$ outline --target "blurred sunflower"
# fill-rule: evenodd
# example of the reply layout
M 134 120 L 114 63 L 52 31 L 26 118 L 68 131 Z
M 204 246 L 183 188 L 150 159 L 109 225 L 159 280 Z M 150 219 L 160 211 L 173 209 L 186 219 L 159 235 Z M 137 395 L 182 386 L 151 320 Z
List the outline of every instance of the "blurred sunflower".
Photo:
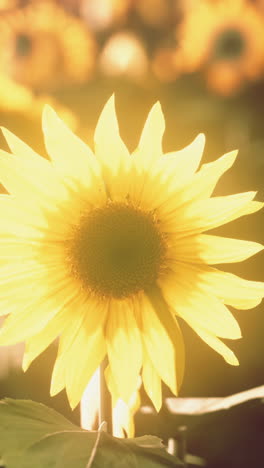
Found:
M 0 12 L 2 12 L 6 10 L 11 9 L 17 6 L 19 2 L 19 0 L 0 0 Z
M 264 296 L 264 283 L 242 279 L 209 266 L 213 264 L 242 261 L 263 249 L 259 243 L 220 237 L 203 232 L 259 210 L 264 204 L 253 200 L 255 192 L 210 198 L 218 179 L 234 163 L 236 152 L 229 153 L 198 170 L 204 146 L 204 136 L 200 135 L 182 151 L 163 154 L 162 141 L 165 125 L 160 105 L 156 104 L 149 114 L 135 152 L 131 156 L 120 138 L 113 97 L 102 110 L 95 132 L 95 153 L 67 128 L 50 107 L 46 107 L 43 116 L 44 139 L 51 162 L 44 159 L 6 129 L 4 135 L 13 154 L 0 152 L 1 180 L 9 194 L 1 196 L 1 232 L 0 245 L 1 267 L 1 315 L 9 314 L 0 333 L 0 345 L 26 341 L 23 370 L 59 335 L 59 346 L 51 383 L 51 395 L 57 394 L 65 387 L 72 409 L 78 404 L 90 379 L 107 354 L 109 364 L 105 376 L 112 394 L 127 403 L 137 391 L 140 374 L 147 393 L 158 411 L 162 404 L 161 380 L 177 395 L 184 373 L 184 344 L 176 316 L 185 320 L 201 338 L 233 365 L 239 364 L 233 353 L 219 338 L 238 339 L 241 335 L 239 325 L 225 304 L 244 310 L 256 306 Z
M 24 119 L 35 120 L 39 120 L 44 106 L 47 103 L 53 106 L 61 117 L 64 119 L 67 124 L 72 130 L 76 130 L 78 125 L 78 120 L 72 111 L 57 101 L 55 97 L 46 95 L 45 94 L 36 96 L 34 94 L 30 89 L 16 83 L 5 76 L 0 75 L 0 109 L 1 119 L 10 114 Z M 23 127 L 23 121 L 19 125 L 21 131 L 21 124 Z
M 80 5 L 82 0 L 55 0 L 57 4 L 58 4 L 71 13 L 71 14 L 80 16 L 79 15 Z M 38 0 L 32 0 L 35 1 L 40 1 Z
M 204 68 L 209 88 L 221 94 L 228 95 L 240 88 L 244 81 L 257 79 L 264 72 L 264 20 L 255 7 L 245 0 L 227 0 L 219 1 L 203 0 L 194 4 L 187 14 L 179 30 L 179 35 L 182 42 L 178 52 L 181 57 L 181 70 L 187 72 L 193 72 Z
M 151 62 L 151 68 L 153 73 L 160 81 L 165 82 L 175 81 L 180 74 L 179 69 L 180 71 L 182 65 L 182 61 L 180 56 L 177 52 L 176 47 L 169 46 L 158 46 L 154 52 Z
M 0 40 L 0 73 L 5 74 L 16 82 L 28 87 L 40 90 L 46 90 L 67 84 L 83 82 L 91 77 L 94 67 L 96 49 L 94 39 L 84 26 L 82 22 L 70 15 L 54 3 L 40 0 L 40 1 L 4 15 L 0 20 L 1 35 Z
M 34 101 L 34 96 L 32 92 L 27 88 L 23 86 L 18 84 L 11 80 L 6 76 L 0 74 L 0 111 L 21 111 L 23 112 L 28 110 L 33 107 Z
M 133 5 L 135 10 L 143 22 L 147 25 L 153 28 L 160 28 L 167 27 L 176 21 L 178 14 L 179 7 L 178 3 L 170 0 L 134 0 Z

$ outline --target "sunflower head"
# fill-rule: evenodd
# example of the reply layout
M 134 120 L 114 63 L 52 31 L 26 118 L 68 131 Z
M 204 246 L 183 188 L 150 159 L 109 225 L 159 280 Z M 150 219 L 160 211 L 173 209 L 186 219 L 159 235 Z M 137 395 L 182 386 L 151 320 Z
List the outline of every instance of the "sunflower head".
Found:
M 235 60 L 242 56 L 246 47 L 246 43 L 245 39 L 243 35 L 239 29 L 229 27 L 231 28 L 224 29 L 222 33 L 216 38 L 213 52 L 215 60 Z
M 93 38 L 81 22 L 51 1 L 46 2 L 41 1 L 16 10 L 4 15 L 0 22 L 1 32 L 0 42 L 2 51 L 0 57 L 0 70 L 16 82 L 29 87 L 42 90 L 66 84 L 84 81 L 90 77 L 93 71 L 95 56 L 95 43 Z
M 71 132 L 51 108 L 47 106 L 42 114 L 45 144 L 51 161 L 44 159 L 8 131 L 2 130 L 13 154 L 0 153 L 1 179 L 8 193 L 0 198 L 2 213 L 0 244 L 1 268 L 1 315 L 9 313 L 0 334 L 1 346 L 25 340 L 24 370 L 59 335 L 59 346 L 51 383 L 51 394 L 56 394 L 65 387 L 72 407 L 78 404 L 89 381 L 106 355 L 109 362 L 105 375 L 115 405 L 120 405 L 120 399 L 127 404 L 126 421 L 130 418 L 138 404 L 137 394 L 140 381 L 158 411 L 162 403 L 162 380 L 176 395 L 182 382 L 184 369 L 184 345 L 177 318 L 185 320 L 206 343 L 223 356 L 228 363 L 235 365 L 239 363 L 233 352 L 222 342 L 221 338 L 238 339 L 241 335 L 240 328 L 227 306 L 247 309 L 259 304 L 264 294 L 264 283 L 243 279 L 212 266 L 223 263 L 242 261 L 263 249 L 259 243 L 222 237 L 205 232 L 242 216 L 258 211 L 264 204 L 253 200 L 255 191 L 221 197 L 211 197 L 218 179 L 234 163 L 237 152 L 230 152 L 214 162 L 199 167 L 204 145 L 204 135 L 199 135 L 186 149 L 163 154 L 162 141 L 165 125 L 160 104 L 154 105 L 147 119 L 137 149 L 131 155 L 120 137 L 113 96 L 102 110 L 94 135 L 94 152 Z
M 264 66 L 264 23 L 263 18 L 254 6 L 243 0 L 236 1 L 226 0 L 222 2 L 213 2 L 209 0 L 204 0 L 194 5 L 186 15 L 180 28 L 181 44 L 179 53 L 182 59 L 182 66 L 185 71 L 196 71 L 202 68 L 206 74 L 209 86 L 222 94 L 228 94 L 239 88 L 243 81 L 255 78 L 262 73 Z
M 144 212 L 126 203 L 113 203 L 108 203 L 103 207 L 93 210 L 84 215 L 77 232 L 74 233 L 73 242 L 69 249 L 69 255 L 73 270 L 83 283 L 85 288 L 102 296 L 118 298 L 126 298 L 150 287 L 155 283 L 161 270 L 165 247 L 163 236 L 152 213 Z

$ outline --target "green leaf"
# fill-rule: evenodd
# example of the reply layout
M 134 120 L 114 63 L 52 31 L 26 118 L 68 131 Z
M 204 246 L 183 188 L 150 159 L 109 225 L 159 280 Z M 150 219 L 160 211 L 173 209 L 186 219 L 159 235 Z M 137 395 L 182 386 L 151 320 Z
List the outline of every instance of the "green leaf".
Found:
M 7 468 L 105 468 L 145 468 L 172 467 L 183 466 L 178 460 L 167 453 L 159 438 L 152 436 L 145 436 L 132 439 L 120 439 L 113 437 L 105 432 L 86 431 L 73 424 L 57 412 L 39 403 L 23 400 L 6 399 L 0 402 L 0 453 Z
M 146 435 L 140 437 L 128 439 L 124 439 L 123 442 L 126 445 L 132 447 L 134 453 L 137 453 L 139 458 L 142 459 L 142 467 L 153 468 L 157 466 L 171 466 L 172 459 L 173 457 L 173 466 L 182 466 L 180 461 L 168 454 L 164 445 L 161 439 L 155 436 L 150 435 Z M 178 464 L 175 464 L 177 460 Z M 146 453 L 147 455 L 147 461 L 146 458 Z

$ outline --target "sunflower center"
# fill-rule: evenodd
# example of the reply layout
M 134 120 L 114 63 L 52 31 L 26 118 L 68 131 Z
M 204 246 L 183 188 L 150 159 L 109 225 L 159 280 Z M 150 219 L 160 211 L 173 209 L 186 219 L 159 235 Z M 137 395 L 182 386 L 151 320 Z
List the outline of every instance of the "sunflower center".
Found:
M 27 56 L 31 53 L 32 49 L 32 40 L 28 35 L 24 33 L 17 34 L 15 46 L 16 51 L 16 55 L 19 57 L 23 57 Z
M 245 49 L 246 43 L 245 45 L 245 40 L 243 36 L 239 30 L 233 29 L 225 29 L 219 36 L 216 40 L 214 47 L 214 55 L 216 59 L 222 59 L 231 60 L 239 58 L 243 53 Z
M 147 288 L 156 281 L 161 266 L 165 248 L 163 238 L 154 217 L 149 213 L 143 212 L 133 207 L 120 203 L 111 203 L 102 208 L 93 210 L 83 217 L 79 227 L 74 236 L 70 251 L 71 264 L 75 275 L 92 291 L 102 296 L 109 296 L 117 298 L 124 298 Z

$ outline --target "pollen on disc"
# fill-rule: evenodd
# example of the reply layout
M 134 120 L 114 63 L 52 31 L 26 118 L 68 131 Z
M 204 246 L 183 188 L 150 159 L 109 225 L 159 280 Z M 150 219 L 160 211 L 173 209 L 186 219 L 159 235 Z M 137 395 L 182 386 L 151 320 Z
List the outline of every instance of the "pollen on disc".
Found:
M 165 247 L 163 238 L 152 215 L 122 203 L 112 203 L 91 211 L 83 217 L 81 223 L 76 229 L 70 248 L 70 258 L 73 272 L 87 289 L 100 295 L 121 298 L 125 298 L 152 285 L 157 278 L 162 262 Z

